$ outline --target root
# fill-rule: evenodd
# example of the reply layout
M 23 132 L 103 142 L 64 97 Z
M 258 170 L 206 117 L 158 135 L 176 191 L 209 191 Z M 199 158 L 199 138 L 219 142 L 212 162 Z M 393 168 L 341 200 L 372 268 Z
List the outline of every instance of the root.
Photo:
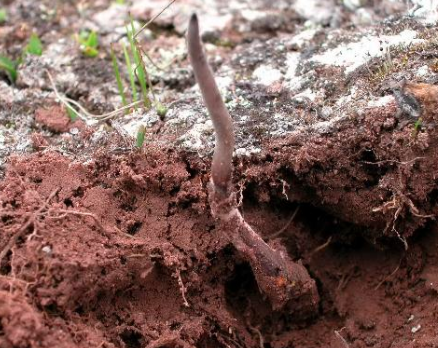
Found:
M 378 290 L 381 285 L 386 282 L 390 278 L 396 274 L 400 268 L 401 264 L 401 259 L 399 263 L 392 273 L 385 277 L 380 281 L 374 289 L 374 290 Z
M 420 212 L 409 197 L 408 197 L 399 190 L 393 194 L 392 199 L 379 207 L 372 209 L 372 212 L 382 212 L 383 214 L 390 210 L 395 210 L 393 217 L 388 223 L 386 227 L 384 232 L 387 232 L 390 227 L 392 232 L 397 236 L 399 240 L 403 243 L 405 250 L 408 250 L 408 244 L 406 239 L 400 234 L 396 228 L 396 223 L 400 215 L 405 207 L 407 207 L 412 215 L 416 217 L 425 219 L 429 218 L 431 219 L 435 219 L 435 215 L 431 214 L 420 214 Z
M 249 329 L 256 334 L 257 334 L 259 340 L 259 344 L 260 348 L 264 348 L 265 347 L 264 342 L 265 344 L 265 340 L 262 334 L 259 329 L 248 324 L 247 324 Z
M 289 187 L 289 183 L 288 185 L 287 183 L 284 179 L 280 179 L 280 180 L 282 184 L 282 193 L 285 197 L 288 202 L 289 200 L 289 198 L 286 191 L 286 187 Z
M 278 231 L 264 238 L 266 240 L 272 239 L 277 237 L 287 230 L 287 229 L 293 221 L 295 218 L 299 210 L 300 206 L 297 206 L 293 213 L 288 221 L 285 226 Z
M 339 338 L 339 339 L 342 343 L 344 347 L 345 348 L 350 348 L 350 346 L 343 336 L 341 334 L 342 330 L 346 328 L 344 327 L 339 330 L 335 330 L 334 332 L 337 338 Z
M 60 188 L 55 188 L 49 196 L 45 202 L 36 212 L 32 213 L 28 213 L 24 223 L 13 235 L 8 242 L 3 248 L 0 252 L 0 261 L 3 259 L 20 238 L 24 236 L 26 232 L 32 225 L 35 230 L 36 219 L 37 221 L 38 216 L 42 214 L 54 196 L 59 192 Z
M 403 243 L 404 247 L 405 250 L 407 251 L 409 247 L 408 243 L 407 242 L 406 238 L 402 237 L 399 232 L 395 229 L 395 220 L 392 228 L 392 231 L 396 234 L 399 240 Z
M 350 267 L 346 273 L 342 275 L 342 276 L 337 287 L 338 292 L 340 290 L 346 289 L 345 288 L 350 280 L 353 278 L 356 273 L 357 269 L 354 265 Z
M 55 209 L 50 211 L 50 213 L 61 213 L 61 215 L 49 215 L 46 217 L 53 219 L 62 219 L 68 215 L 84 216 L 93 218 L 93 219 L 98 227 L 102 232 L 104 232 L 107 237 L 111 238 L 112 236 L 111 232 L 107 231 L 101 223 L 96 215 L 92 213 L 88 212 L 84 212 L 75 210 Z M 124 233 L 114 226 L 114 230 L 118 233 L 121 234 L 126 237 L 130 238 L 134 238 L 134 236 L 132 236 L 126 233 Z
M 317 247 L 312 251 L 311 252 L 309 256 L 310 258 L 314 255 L 318 253 L 323 250 L 329 246 L 332 240 L 332 236 L 329 236 L 329 237 L 325 243 Z
M 175 271 L 178 282 L 179 287 L 181 295 L 182 295 L 183 302 L 185 307 L 189 308 L 190 306 L 186 298 L 186 293 L 187 289 L 183 283 L 181 275 L 180 270 L 176 269 L 178 270 Z

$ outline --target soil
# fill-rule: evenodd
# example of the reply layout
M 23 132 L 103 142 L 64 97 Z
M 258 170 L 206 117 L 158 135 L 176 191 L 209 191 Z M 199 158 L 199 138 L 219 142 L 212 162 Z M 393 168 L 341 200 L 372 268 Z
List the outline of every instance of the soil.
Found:
M 143 348 L 220 347 L 305 348 L 324 347 L 355 348 L 374 347 L 385 348 L 438 347 L 436 323 L 438 318 L 438 227 L 434 218 L 438 215 L 437 87 L 432 85 L 438 76 L 417 77 L 418 66 L 436 67 L 436 41 L 424 43 L 420 54 L 413 48 L 393 52 L 391 71 L 382 70 L 379 58 L 369 66 L 374 75 L 357 71 L 345 78 L 342 67 L 319 67 L 307 57 L 343 42 L 354 12 L 336 4 L 344 23 L 327 46 L 323 41 L 332 35 L 326 27 L 319 28 L 311 46 L 302 50 L 296 41 L 285 51 L 283 37 L 300 30 L 305 20 L 292 9 L 267 12 L 265 1 L 255 1 L 254 10 L 268 14 L 251 22 L 243 15 L 214 31 L 209 40 L 217 44 L 213 68 L 220 73 L 233 68 L 235 81 L 227 91 L 237 102 L 232 111 L 238 127 L 238 150 L 246 156 L 234 156 L 234 182 L 240 197 L 242 216 L 273 248 L 302 263 L 317 284 L 320 300 L 317 312 L 304 316 L 288 310 L 275 311 L 259 289 L 251 268 L 227 240 L 210 212 L 207 191 L 213 135 L 199 97 L 191 89 L 195 81 L 184 57 L 184 39 L 171 16 L 155 23 L 159 38 L 144 45 L 154 59 L 167 55 L 161 51 L 179 51 L 171 56 L 173 70 L 153 72 L 151 78 L 158 95 L 169 110 L 165 117 L 152 112 L 125 114 L 122 119 L 103 122 L 71 121 L 51 90 L 44 68 L 55 71 L 59 90 L 97 113 L 112 110 L 117 94 L 108 51 L 115 36 L 107 1 L 58 4 L 53 12 L 49 2 L 19 1 L 6 4 L 10 19 L 0 27 L 0 31 L 9 34 L 0 39 L 0 45 L 12 58 L 17 58 L 31 31 L 37 29 L 46 50 L 42 57 L 25 57 L 16 86 L 2 73 L 0 79 L 0 166 L 0 214 L 0 348 Z M 264 86 L 254 84 L 250 76 L 255 67 L 268 62 L 286 70 L 286 54 L 302 54 L 302 88 L 325 88 L 325 100 L 295 99 L 281 79 Z M 107 26 L 96 61 L 82 56 L 75 42 L 64 39 L 85 26 L 94 29 L 88 20 L 98 12 Z M 402 84 L 398 94 L 383 106 L 369 106 L 367 96 L 387 97 L 389 77 L 407 76 L 413 81 Z M 139 124 L 147 124 L 146 144 L 139 148 L 122 126 Z M 427 40 L 436 37 L 436 30 L 402 19 L 397 25 L 417 28 Z M 366 7 L 376 17 L 389 15 L 392 0 Z M 338 108 L 343 118 L 321 120 L 323 106 Z M 198 9 L 217 19 L 212 3 Z M 389 28 L 383 25 L 372 30 L 383 33 Z M 229 35 L 217 43 L 221 30 Z M 153 10 L 145 6 L 142 17 Z M 351 102 L 337 104 L 343 97 Z
M 86 164 L 74 161 L 54 152 L 46 151 L 24 158 L 10 157 L 6 178 L 0 183 L 2 250 L 8 250 L 1 261 L 1 347 L 229 347 L 356 347 L 432 347 L 436 345 L 435 330 L 437 307 L 436 264 L 437 260 L 438 230 L 434 224 L 428 224 L 409 241 L 408 249 L 396 238 L 370 242 L 370 236 L 378 236 L 370 223 L 364 227 L 371 218 L 360 217 L 359 211 L 371 211 L 373 190 L 369 190 L 367 198 L 348 203 L 349 195 L 344 196 L 346 204 L 336 204 L 337 215 L 350 214 L 358 218 L 355 224 L 338 218 L 303 199 L 292 199 L 292 187 L 284 198 L 282 189 L 264 190 L 278 185 L 277 172 L 287 180 L 292 179 L 279 169 L 307 164 L 312 155 L 292 163 L 283 150 L 284 160 L 274 159 L 262 169 L 265 175 L 253 175 L 262 168 L 250 162 L 242 164 L 248 174 L 244 185 L 242 210 L 247 221 L 267 238 L 283 229 L 282 233 L 271 240 L 272 245 L 282 245 L 292 258 L 301 260 L 317 282 L 321 300 L 318 316 L 301 320 L 288 313 L 272 311 L 270 305 L 260 294 L 250 268 L 221 237 L 210 214 L 206 197 L 208 176 L 203 163 L 188 155 L 149 146 L 141 150 L 111 156 L 103 149 Z M 337 176 L 327 178 L 324 187 L 357 182 Z M 333 189 L 319 192 L 328 201 L 336 196 Z M 326 152 L 328 160 L 319 165 L 330 165 L 331 154 Z M 297 207 L 299 211 L 291 223 L 290 218 Z M 330 148 L 326 139 L 320 146 Z M 311 181 L 312 171 L 304 177 Z M 296 187 L 291 181 L 285 185 Z M 401 159 L 407 154 L 399 152 Z

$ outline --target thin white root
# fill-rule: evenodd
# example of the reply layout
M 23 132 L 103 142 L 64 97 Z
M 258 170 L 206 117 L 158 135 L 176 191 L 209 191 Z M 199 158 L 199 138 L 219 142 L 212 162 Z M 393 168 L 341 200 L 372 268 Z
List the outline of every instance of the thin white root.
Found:
M 187 300 L 185 295 L 187 290 L 182 280 L 182 278 L 179 270 L 176 270 L 176 274 L 180 290 L 183 300 L 184 306 L 188 308 L 190 307 L 190 306 Z
M 335 330 L 334 332 L 336 336 L 337 337 L 339 338 L 345 348 L 349 348 L 350 347 L 348 343 L 345 339 L 341 334 L 342 330 L 346 328 L 344 327 L 339 330 Z
M 45 70 L 48 76 L 53 90 L 58 100 L 66 107 L 73 109 L 78 116 L 80 118 L 87 123 L 92 123 L 100 121 L 104 121 L 118 116 L 124 112 L 124 111 L 142 103 L 142 101 L 136 101 L 108 113 L 102 114 L 101 115 L 93 114 L 86 110 L 81 104 L 74 100 L 70 98 L 64 96 L 60 94 L 52 77 L 49 71 Z M 77 109 L 73 108 L 74 105 Z

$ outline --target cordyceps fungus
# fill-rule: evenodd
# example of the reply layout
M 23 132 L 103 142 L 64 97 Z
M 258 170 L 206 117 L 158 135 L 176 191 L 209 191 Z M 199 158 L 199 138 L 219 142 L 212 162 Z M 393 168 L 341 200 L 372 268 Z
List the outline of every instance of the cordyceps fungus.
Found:
M 274 310 L 285 309 L 285 305 L 294 313 L 304 315 L 315 314 L 318 306 L 319 299 L 315 282 L 310 276 L 302 264 L 293 262 L 280 252 L 272 248 L 252 229 L 239 212 L 236 194 L 233 190 L 232 179 L 232 157 L 234 145 L 234 136 L 233 123 L 220 94 L 211 69 L 206 60 L 199 34 L 198 20 L 196 14 L 192 14 L 188 29 L 188 47 L 189 57 L 206 106 L 214 126 L 216 140 L 211 169 L 211 181 L 209 187 L 209 199 L 212 215 L 219 221 L 220 228 L 239 253 L 250 265 L 260 290 L 270 301 Z

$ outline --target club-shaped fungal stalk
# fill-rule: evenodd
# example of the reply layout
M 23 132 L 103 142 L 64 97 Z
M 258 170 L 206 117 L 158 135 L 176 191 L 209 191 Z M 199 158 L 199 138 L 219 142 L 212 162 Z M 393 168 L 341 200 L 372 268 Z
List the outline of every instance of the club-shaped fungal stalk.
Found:
M 214 126 L 216 137 L 216 142 L 214 151 L 211 171 L 213 184 L 218 194 L 228 197 L 231 189 L 232 167 L 232 157 L 234 146 L 234 133 L 232 120 L 223 101 L 217 86 L 211 69 L 206 59 L 200 38 L 197 16 L 193 14 L 189 24 L 188 49 L 191 63 L 205 103 Z
M 209 186 L 209 199 L 212 215 L 222 224 L 218 230 L 225 232 L 227 237 L 244 259 L 250 264 L 260 290 L 270 301 L 274 310 L 284 309 L 286 305 L 295 313 L 300 313 L 306 315 L 316 313 L 319 299 L 315 283 L 301 263 L 294 263 L 283 254 L 271 248 L 245 221 L 239 211 L 236 195 L 232 188 L 232 155 L 234 147 L 234 133 L 232 120 L 226 108 L 214 79 L 213 73 L 206 59 L 199 34 L 198 18 L 194 13 L 190 19 L 188 30 L 188 47 L 189 57 L 206 106 L 213 123 L 215 132 L 215 146 L 211 170 L 211 182 Z

